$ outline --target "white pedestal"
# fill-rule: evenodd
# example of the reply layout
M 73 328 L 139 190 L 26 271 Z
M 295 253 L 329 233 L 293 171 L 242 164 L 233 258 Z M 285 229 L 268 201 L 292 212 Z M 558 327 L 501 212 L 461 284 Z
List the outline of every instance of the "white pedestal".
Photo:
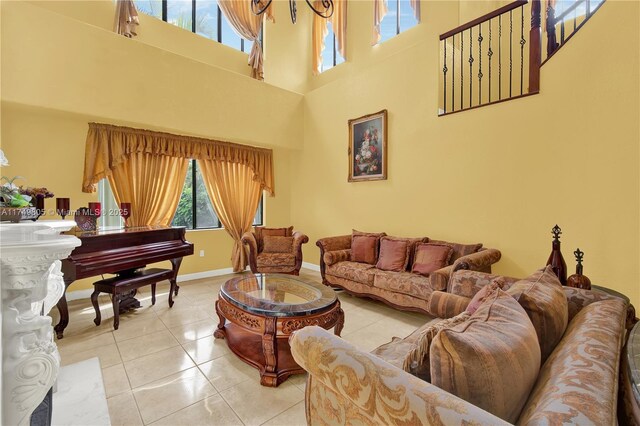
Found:
M 0 277 L 1 305 L 2 355 L 1 392 L 2 402 L 0 416 L 2 425 L 28 425 L 32 413 L 52 386 L 59 372 L 59 355 L 53 339 L 52 319 L 46 315 L 61 296 L 64 289 L 60 267 L 60 260 L 66 258 L 74 248 L 81 244 L 80 240 L 73 236 L 58 234 L 75 226 L 74 221 L 41 221 L 37 222 L 5 223 L 0 224 L 0 258 L 1 272 Z

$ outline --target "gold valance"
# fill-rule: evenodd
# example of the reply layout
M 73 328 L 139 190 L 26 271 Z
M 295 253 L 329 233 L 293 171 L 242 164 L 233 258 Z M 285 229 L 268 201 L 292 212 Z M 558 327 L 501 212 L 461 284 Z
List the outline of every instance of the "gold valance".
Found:
M 233 143 L 132 128 L 98 123 L 90 123 L 86 141 L 84 175 L 82 188 L 83 192 L 95 192 L 97 183 L 102 179 L 108 177 L 116 166 L 125 161 L 131 153 L 146 153 L 154 155 L 203 160 L 212 160 L 247 165 L 253 172 L 253 180 L 259 182 L 263 189 L 274 195 L 275 191 L 274 183 L 272 150 Z

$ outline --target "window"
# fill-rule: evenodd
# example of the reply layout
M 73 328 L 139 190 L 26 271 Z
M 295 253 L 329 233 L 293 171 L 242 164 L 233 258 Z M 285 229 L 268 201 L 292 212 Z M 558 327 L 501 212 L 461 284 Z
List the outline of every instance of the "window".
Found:
M 222 226 L 219 220 L 206 190 L 200 170 L 198 168 L 196 160 L 191 160 L 188 169 L 180 200 L 172 224 L 174 226 L 184 226 L 190 229 L 202 229 L 221 228 Z M 252 225 L 262 225 L 263 221 L 263 200 L 261 199 Z
M 109 183 L 106 178 L 100 180 L 98 183 L 98 195 L 101 206 L 102 213 L 99 219 L 99 225 L 104 228 L 122 228 L 124 225 L 124 221 L 119 214 L 119 207 L 117 204 Z
M 221 11 L 216 0 L 134 0 L 136 6 L 139 11 L 197 34 L 244 52 L 250 52 L 253 43 L 242 38 L 235 33 Z
M 335 35 L 332 29 L 331 23 L 327 23 L 328 27 L 328 33 L 324 40 L 325 44 L 325 47 L 322 53 L 322 60 L 320 72 L 323 72 L 345 61 L 338 51 L 337 47 L 337 43 Z
M 387 0 L 388 13 L 383 18 L 380 24 L 380 42 L 383 42 L 418 24 L 413 8 L 411 7 L 410 0 Z

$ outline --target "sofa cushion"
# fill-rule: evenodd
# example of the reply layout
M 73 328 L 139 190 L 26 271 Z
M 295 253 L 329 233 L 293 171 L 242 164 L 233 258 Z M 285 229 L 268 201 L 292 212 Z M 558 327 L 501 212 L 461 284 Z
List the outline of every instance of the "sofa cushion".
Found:
M 448 265 L 450 261 L 453 251 L 451 247 L 445 245 L 428 243 L 416 244 L 413 264 L 411 270 L 411 272 L 427 276 L 432 272 Z
M 542 363 L 546 360 L 564 334 L 568 321 L 568 305 L 566 296 L 561 284 L 551 268 L 551 266 L 547 266 L 528 277 L 513 284 L 507 291 L 511 295 L 517 300 L 527 313 L 536 330 L 541 351 Z
M 436 335 L 442 330 L 451 328 L 468 320 L 470 316 L 467 312 L 464 312 L 454 317 L 438 321 L 423 329 L 417 338 L 411 350 L 407 353 L 402 365 L 403 370 L 408 372 L 426 381 L 431 382 L 430 371 L 430 364 L 429 357 L 431 344 Z
M 523 308 L 509 295 L 501 290 L 497 290 L 492 297 L 487 299 L 467 321 L 452 328 L 443 330 L 434 337 L 430 350 L 431 383 L 436 386 L 465 400 L 503 419 L 512 423 L 517 419 L 526 401 L 540 369 L 540 351 L 535 330 Z
M 542 367 L 534 388 L 518 421 L 522 425 L 565 424 L 588 425 L 617 425 L 616 410 L 618 391 L 618 373 L 621 349 L 624 342 L 626 305 L 620 298 L 591 303 L 582 309 L 569 324 L 562 339 Z
M 405 270 L 408 257 L 408 252 L 409 242 L 405 240 L 397 240 L 386 237 L 382 237 L 380 241 L 380 250 L 376 267 L 381 270 L 400 272 Z
M 382 271 L 376 269 L 375 276 L 373 283 L 374 286 L 389 291 L 396 292 L 408 295 L 428 301 L 433 291 L 430 285 L 429 278 L 424 276 L 407 272 L 398 272 Z
M 351 261 L 365 263 L 375 266 L 378 256 L 379 239 L 375 236 L 365 235 L 354 235 L 352 239 L 351 250 Z
M 270 236 L 268 235 L 263 238 L 264 245 L 263 250 L 266 253 L 292 253 L 293 249 L 293 237 L 279 236 Z
M 483 243 L 473 244 L 465 244 L 453 243 L 445 241 L 437 240 L 429 240 L 430 243 L 438 244 L 442 244 L 450 246 L 453 250 L 452 256 L 450 260 L 451 263 L 455 262 L 459 258 L 467 255 L 476 252 L 482 248 Z
M 295 254 L 291 253 L 267 253 L 263 252 L 258 254 L 256 258 L 256 263 L 258 267 L 285 266 L 294 266 L 296 262 Z
M 377 271 L 373 266 L 368 264 L 348 261 L 344 261 L 331 265 L 326 266 L 326 273 L 345 279 L 372 286 L 374 282 L 374 276 Z
M 504 281 L 502 277 L 498 277 L 492 281 L 477 292 L 473 297 L 469 303 L 466 308 L 466 312 L 471 315 L 478 309 L 485 300 L 493 295 L 497 289 L 502 289 L 504 285 Z
M 350 261 L 351 257 L 351 249 L 343 249 L 341 250 L 337 250 L 325 252 L 323 258 L 325 265 L 332 265 L 339 262 L 346 261 Z
M 264 237 L 269 236 L 285 236 L 287 237 L 292 236 L 293 230 L 293 226 L 289 227 L 277 228 L 255 227 L 255 233 L 258 251 L 259 252 L 263 251 L 264 247 Z

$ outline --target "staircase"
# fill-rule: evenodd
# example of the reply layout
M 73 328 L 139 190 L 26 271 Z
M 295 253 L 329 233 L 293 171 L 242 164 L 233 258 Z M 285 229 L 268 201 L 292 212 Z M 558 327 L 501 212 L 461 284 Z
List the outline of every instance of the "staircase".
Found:
M 593 15 L 605 0 L 546 0 L 543 13 L 541 0 L 517 0 L 496 10 L 440 35 L 440 82 L 439 115 L 446 115 L 510 100 L 537 94 L 540 87 L 540 68 L 558 52 Z

